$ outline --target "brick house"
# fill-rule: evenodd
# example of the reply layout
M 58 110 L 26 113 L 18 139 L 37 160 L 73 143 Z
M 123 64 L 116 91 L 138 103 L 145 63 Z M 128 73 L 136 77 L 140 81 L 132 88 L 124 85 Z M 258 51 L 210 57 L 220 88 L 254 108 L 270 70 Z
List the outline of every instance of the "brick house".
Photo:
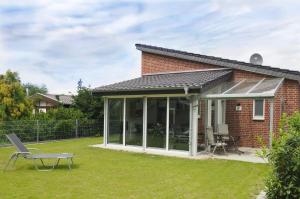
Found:
M 62 107 L 69 108 L 73 102 L 73 98 L 71 95 L 67 95 L 61 94 L 60 95 L 54 94 L 47 94 L 37 93 L 29 97 L 32 99 L 34 103 L 34 113 L 37 112 L 42 112 L 46 113 L 49 110 L 55 108 Z
M 158 150 L 164 150 L 168 152 L 183 152 L 193 156 L 202 151 L 207 150 L 208 146 L 207 135 L 207 128 L 212 128 L 214 132 L 218 132 L 218 126 L 226 123 L 230 135 L 237 138 L 239 146 L 248 147 L 259 147 L 258 137 L 262 138 L 265 144 L 270 144 L 273 136 L 277 134 L 278 124 L 281 116 L 284 112 L 289 115 L 299 110 L 300 102 L 300 90 L 299 86 L 300 72 L 226 59 L 141 44 L 136 44 L 136 48 L 142 52 L 141 69 L 141 77 L 130 80 L 95 88 L 94 93 L 104 96 L 104 146 L 117 145 L 121 147 L 134 147 L 145 151 Z

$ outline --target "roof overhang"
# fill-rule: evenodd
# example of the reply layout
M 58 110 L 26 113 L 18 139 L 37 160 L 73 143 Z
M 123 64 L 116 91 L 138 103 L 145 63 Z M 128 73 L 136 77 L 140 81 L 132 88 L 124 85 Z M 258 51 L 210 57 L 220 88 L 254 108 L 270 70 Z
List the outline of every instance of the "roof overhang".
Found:
M 36 99 L 40 100 L 42 99 L 47 102 L 59 105 L 60 104 L 62 103 L 60 102 L 56 99 L 50 97 L 41 93 L 37 93 L 29 97 L 32 99 Z
M 178 73 L 146 75 L 139 78 L 134 79 L 105 86 L 96 88 L 93 91 L 94 94 L 105 96 L 124 95 L 142 95 L 165 94 L 199 94 L 223 82 L 227 81 L 231 78 L 232 74 L 231 70 L 221 70 L 197 71 Z
M 272 78 L 274 79 L 249 80 L 245 79 L 233 84 L 224 91 L 215 93 L 217 89 L 222 90 L 220 87 L 225 85 L 220 85 L 207 91 L 206 92 L 201 94 L 201 98 L 210 99 L 232 99 L 236 98 L 240 99 L 259 98 L 274 98 L 277 92 L 283 83 L 284 82 L 284 78 Z

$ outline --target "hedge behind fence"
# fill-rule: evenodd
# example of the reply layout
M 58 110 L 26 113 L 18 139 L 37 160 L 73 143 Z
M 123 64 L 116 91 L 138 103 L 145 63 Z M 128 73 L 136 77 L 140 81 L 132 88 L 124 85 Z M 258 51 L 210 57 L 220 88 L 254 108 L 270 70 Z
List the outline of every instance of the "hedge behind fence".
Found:
M 81 137 L 94 136 L 98 136 L 102 135 L 103 127 L 103 123 L 97 120 L 79 119 L 81 120 L 20 120 L 12 121 L 0 122 L 0 145 L 8 143 L 8 141 L 5 136 L 7 134 L 14 133 L 18 135 L 23 142 L 35 142 L 49 140 L 63 139 Z

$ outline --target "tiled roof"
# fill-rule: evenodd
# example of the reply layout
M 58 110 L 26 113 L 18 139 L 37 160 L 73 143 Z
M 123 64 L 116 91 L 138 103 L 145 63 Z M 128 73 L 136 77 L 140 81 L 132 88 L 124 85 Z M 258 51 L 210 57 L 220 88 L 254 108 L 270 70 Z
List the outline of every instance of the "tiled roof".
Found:
M 71 105 L 73 102 L 73 97 L 70 95 L 59 95 L 59 101 L 64 104 L 67 105 Z
M 269 66 L 259 65 L 239 61 L 235 60 L 226 59 L 218 57 L 210 56 L 182 51 L 154 46 L 141 44 L 136 44 L 136 49 L 146 52 L 156 54 L 173 57 L 192 61 L 216 65 L 223 67 L 242 70 L 252 72 L 268 75 L 272 76 L 285 78 L 300 81 L 300 72 L 298 71 L 291 70 L 278 68 Z
M 35 97 L 37 95 L 44 97 L 57 102 L 65 105 L 71 105 L 73 102 L 73 97 L 70 95 L 62 95 L 50 94 L 46 94 L 38 93 L 30 97 Z
M 58 101 L 63 104 L 66 105 L 71 105 L 73 101 L 73 99 L 71 95 L 62 95 L 48 94 L 44 94 L 44 96 L 48 97 L 54 100 Z
M 128 91 L 136 91 L 163 90 L 161 91 L 170 90 L 174 90 L 179 89 L 183 91 L 184 87 L 189 87 L 189 89 L 202 89 L 212 84 L 220 81 L 227 80 L 231 75 L 231 70 L 225 69 L 221 69 L 219 70 L 193 71 L 178 72 L 157 74 L 145 75 L 141 77 L 117 83 L 95 88 L 92 92 L 97 93 L 121 92 Z

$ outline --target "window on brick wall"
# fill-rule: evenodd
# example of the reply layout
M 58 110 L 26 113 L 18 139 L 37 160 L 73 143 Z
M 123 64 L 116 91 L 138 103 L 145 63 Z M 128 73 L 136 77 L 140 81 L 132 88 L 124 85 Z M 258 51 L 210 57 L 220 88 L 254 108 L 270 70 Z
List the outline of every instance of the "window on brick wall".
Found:
M 264 120 L 264 118 L 265 110 L 264 112 L 265 106 L 265 100 L 263 99 L 257 99 L 253 100 L 253 120 Z

